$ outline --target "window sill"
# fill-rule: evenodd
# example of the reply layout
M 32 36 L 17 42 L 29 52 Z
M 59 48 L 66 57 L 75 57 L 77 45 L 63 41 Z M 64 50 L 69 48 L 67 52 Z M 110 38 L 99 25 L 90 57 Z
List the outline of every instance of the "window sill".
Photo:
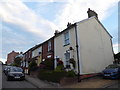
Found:
M 62 46 L 65 46 L 63 47 L 70 45 L 70 43 Z

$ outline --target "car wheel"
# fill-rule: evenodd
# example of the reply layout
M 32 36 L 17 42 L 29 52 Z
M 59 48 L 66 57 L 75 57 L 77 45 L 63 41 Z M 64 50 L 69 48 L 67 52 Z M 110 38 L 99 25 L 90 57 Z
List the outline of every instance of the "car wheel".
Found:
M 11 80 L 10 77 L 7 77 L 7 81 L 10 81 Z
M 25 76 L 24 78 L 21 79 L 24 80 L 25 80 Z

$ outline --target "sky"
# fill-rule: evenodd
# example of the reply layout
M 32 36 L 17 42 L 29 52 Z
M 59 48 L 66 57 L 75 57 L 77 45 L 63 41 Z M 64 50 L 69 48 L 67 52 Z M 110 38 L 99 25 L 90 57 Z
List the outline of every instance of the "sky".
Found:
M 28 50 L 30 48 L 34 46 L 43 42 L 53 36 L 55 31 L 56 30 L 63 31 L 66 27 L 68 22 L 74 23 L 82 20 L 88 18 L 87 11 L 89 7 L 90 9 L 95 11 L 98 15 L 98 17 L 101 22 L 107 30 L 112 36 L 113 37 L 112 41 L 113 45 L 114 53 L 117 53 L 119 44 L 118 41 L 118 2 L 119 0 L 73 0 L 1 0 L 0 3 L 0 51 L 0 60 L 4 62 L 5 62 L 7 58 L 7 54 L 14 50 L 14 51 L 19 52 L 24 52 Z

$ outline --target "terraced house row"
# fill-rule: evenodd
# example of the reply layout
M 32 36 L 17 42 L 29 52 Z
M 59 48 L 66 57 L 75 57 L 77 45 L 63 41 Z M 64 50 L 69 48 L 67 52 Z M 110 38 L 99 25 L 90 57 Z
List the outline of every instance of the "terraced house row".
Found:
M 68 23 L 67 28 L 60 32 L 56 30 L 54 36 L 42 43 L 31 48 L 24 53 L 24 57 L 23 61 L 26 62 L 26 66 L 28 65 L 27 63 L 30 63 L 33 59 L 37 64 L 38 67 L 42 61 L 47 60 L 53 60 L 53 68 L 54 70 L 57 66 L 57 63 L 58 59 L 64 62 L 63 63 L 63 64 L 66 69 L 66 70 L 73 69 L 76 73 L 80 73 L 81 75 L 86 74 L 98 73 L 102 71 L 107 65 L 112 64 L 113 60 L 114 60 L 113 55 L 112 41 L 112 37 L 101 23 L 98 18 L 97 13 L 89 9 L 88 10 L 88 18 L 84 20 L 74 23 L 75 24 Z M 74 65 L 69 61 L 73 60 L 75 63 Z

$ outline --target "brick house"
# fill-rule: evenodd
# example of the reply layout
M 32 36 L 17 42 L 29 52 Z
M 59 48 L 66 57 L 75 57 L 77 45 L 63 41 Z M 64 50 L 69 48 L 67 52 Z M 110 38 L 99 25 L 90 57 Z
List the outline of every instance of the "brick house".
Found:
M 53 59 L 54 61 L 54 37 L 51 38 L 43 43 L 42 44 L 42 57 L 43 61 L 45 59 Z
M 10 52 L 7 56 L 7 65 L 9 65 L 13 63 L 16 56 L 19 55 L 19 52 L 11 51 L 13 52 Z
M 51 62 L 52 66 L 52 69 L 54 69 L 54 35 L 53 37 L 46 41 L 42 43 L 42 61 L 47 60 L 52 60 L 53 61 L 53 65 Z

